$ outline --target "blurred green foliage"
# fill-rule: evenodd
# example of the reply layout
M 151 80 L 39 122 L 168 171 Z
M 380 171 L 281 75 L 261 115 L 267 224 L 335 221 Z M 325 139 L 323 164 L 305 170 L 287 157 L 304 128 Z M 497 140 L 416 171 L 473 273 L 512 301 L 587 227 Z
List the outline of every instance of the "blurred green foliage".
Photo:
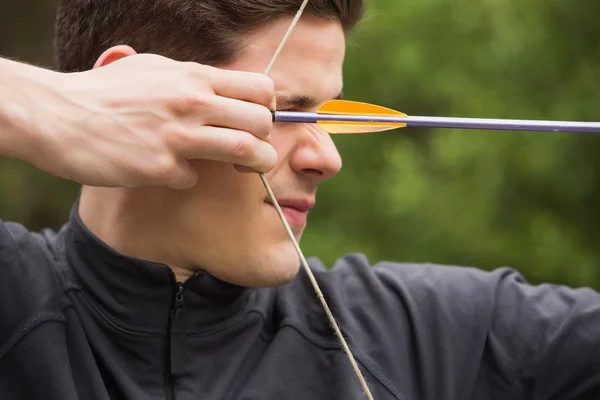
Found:
M 600 246 L 596 245 L 600 216 L 595 207 L 600 205 L 600 136 L 576 134 L 416 129 L 412 128 L 377 134 L 334 137 L 345 163 L 340 175 L 322 186 L 302 246 L 305 254 L 318 256 L 330 264 L 346 252 L 365 252 L 371 260 L 418 261 L 477 266 L 486 270 L 506 265 L 519 269 L 534 283 L 549 282 L 600 289 Z M 576 120 L 600 120 L 600 27 L 596 17 L 600 12 L 600 2 L 593 0 L 562 1 L 556 0 L 370 0 L 366 19 L 349 39 L 345 76 L 345 98 L 381 104 L 413 115 Z M 36 230 L 45 226 L 58 227 L 65 221 L 78 186 L 47 175 L 17 161 L 0 161 L 0 219 L 19 221 Z M 47 2 L 10 0 L 0 8 L 0 33 L 29 32 L 21 24 L 32 24 L 31 15 L 15 12 L 27 3 L 45 3 L 42 28 L 37 36 L 0 41 L 0 54 L 52 66 L 47 54 L 51 44 L 52 11 Z M 20 41 L 28 45 L 27 50 L 13 44 Z M 47 44 L 42 50 L 32 51 L 41 43 Z

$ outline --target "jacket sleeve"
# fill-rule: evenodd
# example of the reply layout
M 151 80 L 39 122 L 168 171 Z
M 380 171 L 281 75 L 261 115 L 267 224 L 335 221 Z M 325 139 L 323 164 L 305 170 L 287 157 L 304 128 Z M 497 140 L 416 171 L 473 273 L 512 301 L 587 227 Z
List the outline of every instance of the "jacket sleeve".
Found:
M 521 275 L 506 271 L 499 276 L 496 286 L 495 301 L 486 347 L 487 356 L 482 367 L 482 374 L 496 375 L 495 383 L 505 386 L 511 377 L 517 378 L 522 391 L 528 398 L 546 400 L 600 399 L 600 294 L 589 288 L 576 289 L 563 286 L 546 284 L 534 286 L 527 283 Z
M 559 400 L 600 399 L 600 294 L 589 288 L 576 289 L 555 285 L 531 285 L 515 269 L 503 268 L 487 271 L 475 268 L 431 264 L 380 262 L 371 266 L 364 255 L 352 254 L 338 261 L 332 270 L 331 279 L 325 279 L 326 273 L 319 274 L 335 310 L 358 350 L 365 353 L 366 365 L 372 365 L 372 376 L 382 375 L 409 399 L 514 399 Z
M 63 321 L 60 303 L 58 299 L 58 286 L 48 258 L 44 252 L 39 241 L 35 240 L 34 235 L 21 225 L 16 223 L 4 222 L 0 220 L 0 362 L 15 345 L 30 331 L 41 323 L 48 321 Z

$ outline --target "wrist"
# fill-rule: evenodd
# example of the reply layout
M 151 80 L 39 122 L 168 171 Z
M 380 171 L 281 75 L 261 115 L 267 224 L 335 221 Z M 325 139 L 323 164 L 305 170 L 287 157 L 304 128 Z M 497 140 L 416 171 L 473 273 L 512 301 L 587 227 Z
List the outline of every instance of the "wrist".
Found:
M 49 103 L 52 99 L 48 85 L 53 75 L 58 73 L 37 67 L 0 58 L 0 156 L 18 159 L 35 164 L 36 156 L 40 152 L 50 120 L 47 116 Z

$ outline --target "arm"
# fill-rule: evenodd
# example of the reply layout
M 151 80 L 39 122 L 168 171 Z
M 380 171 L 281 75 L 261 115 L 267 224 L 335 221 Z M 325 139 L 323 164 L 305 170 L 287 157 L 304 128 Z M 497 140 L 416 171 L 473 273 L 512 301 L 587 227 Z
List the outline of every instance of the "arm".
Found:
M 262 74 L 219 69 L 194 63 L 178 62 L 157 55 L 133 54 L 89 71 L 74 73 L 60 73 L 0 58 L 0 155 L 24 160 L 47 172 L 82 184 L 96 186 L 126 186 L 157 185 L 188 189 L 196 183 L 196 171 L 188 164 L 188 159 L 202 158 L 233 163 L 263 171 L 269 170 L 276 162 L 276 152 L 268 142 L 272 124 L 271 110 L 274 104 L 274 86 L 272 80 Z
M 330 272 L 317 261 L 313 261 L 316 276 L 341 326 L 357 350 L 363 353 L 362 360 L 374 376 L 383 376 L 382 382 L 410 398 L 429 399 L 449 398 L 470 400 L 491 399 L 585 400 L 600 398 L 600 294 L 588 288 L 576 289 L 554 285 L 531 285 L 515 270 L 503 267 L 490 272 L 474 268 L 427 264 L 382 262 L 372 265 L 363 255 L 349 255 L 339 260 Z M 305 298 L 299 304 L 310 304 L 313 299 Z M 306 327 L 314 323 L 305 321 Z
M 503 399 L 576 400 L 600 398 L 600 294 L 589 288 L 573 288 L 552 284 L 532 285 L 517 271 L 507 268 L 500 268 L 490 272 L 469 268 L 459 268 L 447 266 L 423 265 L 413 269 L 411 273 L 404 271 L 403 276 L 393 274 L 391 268 L 380 276 L 406 288 L 410 294 L 406 297 L 412 314 L 413 328 L 421 345 L 420 361 L 432 363 L 428 373 L 441 373 L 425 387 L 429 390 L 452 375 L 465 387 L 458 398 L 483 399 Z M 453 366 L 443 372 L 436 365 Z M 432 397 L 440 399 L 441 392 Z
M 496 383 L 505 387 L 511 376 L 516 380 L 515 385 L 531 398 L 561 400 L 594 399 L 600 397 L 600 294 L 588 288 L 575 289 L 563 286 L 546 284 L 534 286 L 529 284 L 518 274 L 506 274 L 498 283 L 493 316 L 487 342 L 488 362 L 482 367 L 496 376 Z
M 40 141 L 39 133 L 28 125 L 32 125 L 32 120 L 40 116 L 30 108 L 32 99 L 38 102 L 42 108 L 52 100 L 50 88 L 43 82 L 53 77 L 51 73 L 43 69 L 0 58 L 0 156 L 14 158 L 31 162 L 31 146 Z

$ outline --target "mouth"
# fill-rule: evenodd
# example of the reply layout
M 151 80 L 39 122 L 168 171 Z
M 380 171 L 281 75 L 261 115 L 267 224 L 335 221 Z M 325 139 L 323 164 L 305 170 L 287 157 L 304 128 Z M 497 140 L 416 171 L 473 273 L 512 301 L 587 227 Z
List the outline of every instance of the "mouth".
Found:
M 309 211 L 314 205 L 315 200 L 308 198 L 278 198 L 277 201 L 289 225 L 300 229 L 306 225 Z M 264 201 L 271 207 L 275 208 L 274 204 L 268 199 Z

